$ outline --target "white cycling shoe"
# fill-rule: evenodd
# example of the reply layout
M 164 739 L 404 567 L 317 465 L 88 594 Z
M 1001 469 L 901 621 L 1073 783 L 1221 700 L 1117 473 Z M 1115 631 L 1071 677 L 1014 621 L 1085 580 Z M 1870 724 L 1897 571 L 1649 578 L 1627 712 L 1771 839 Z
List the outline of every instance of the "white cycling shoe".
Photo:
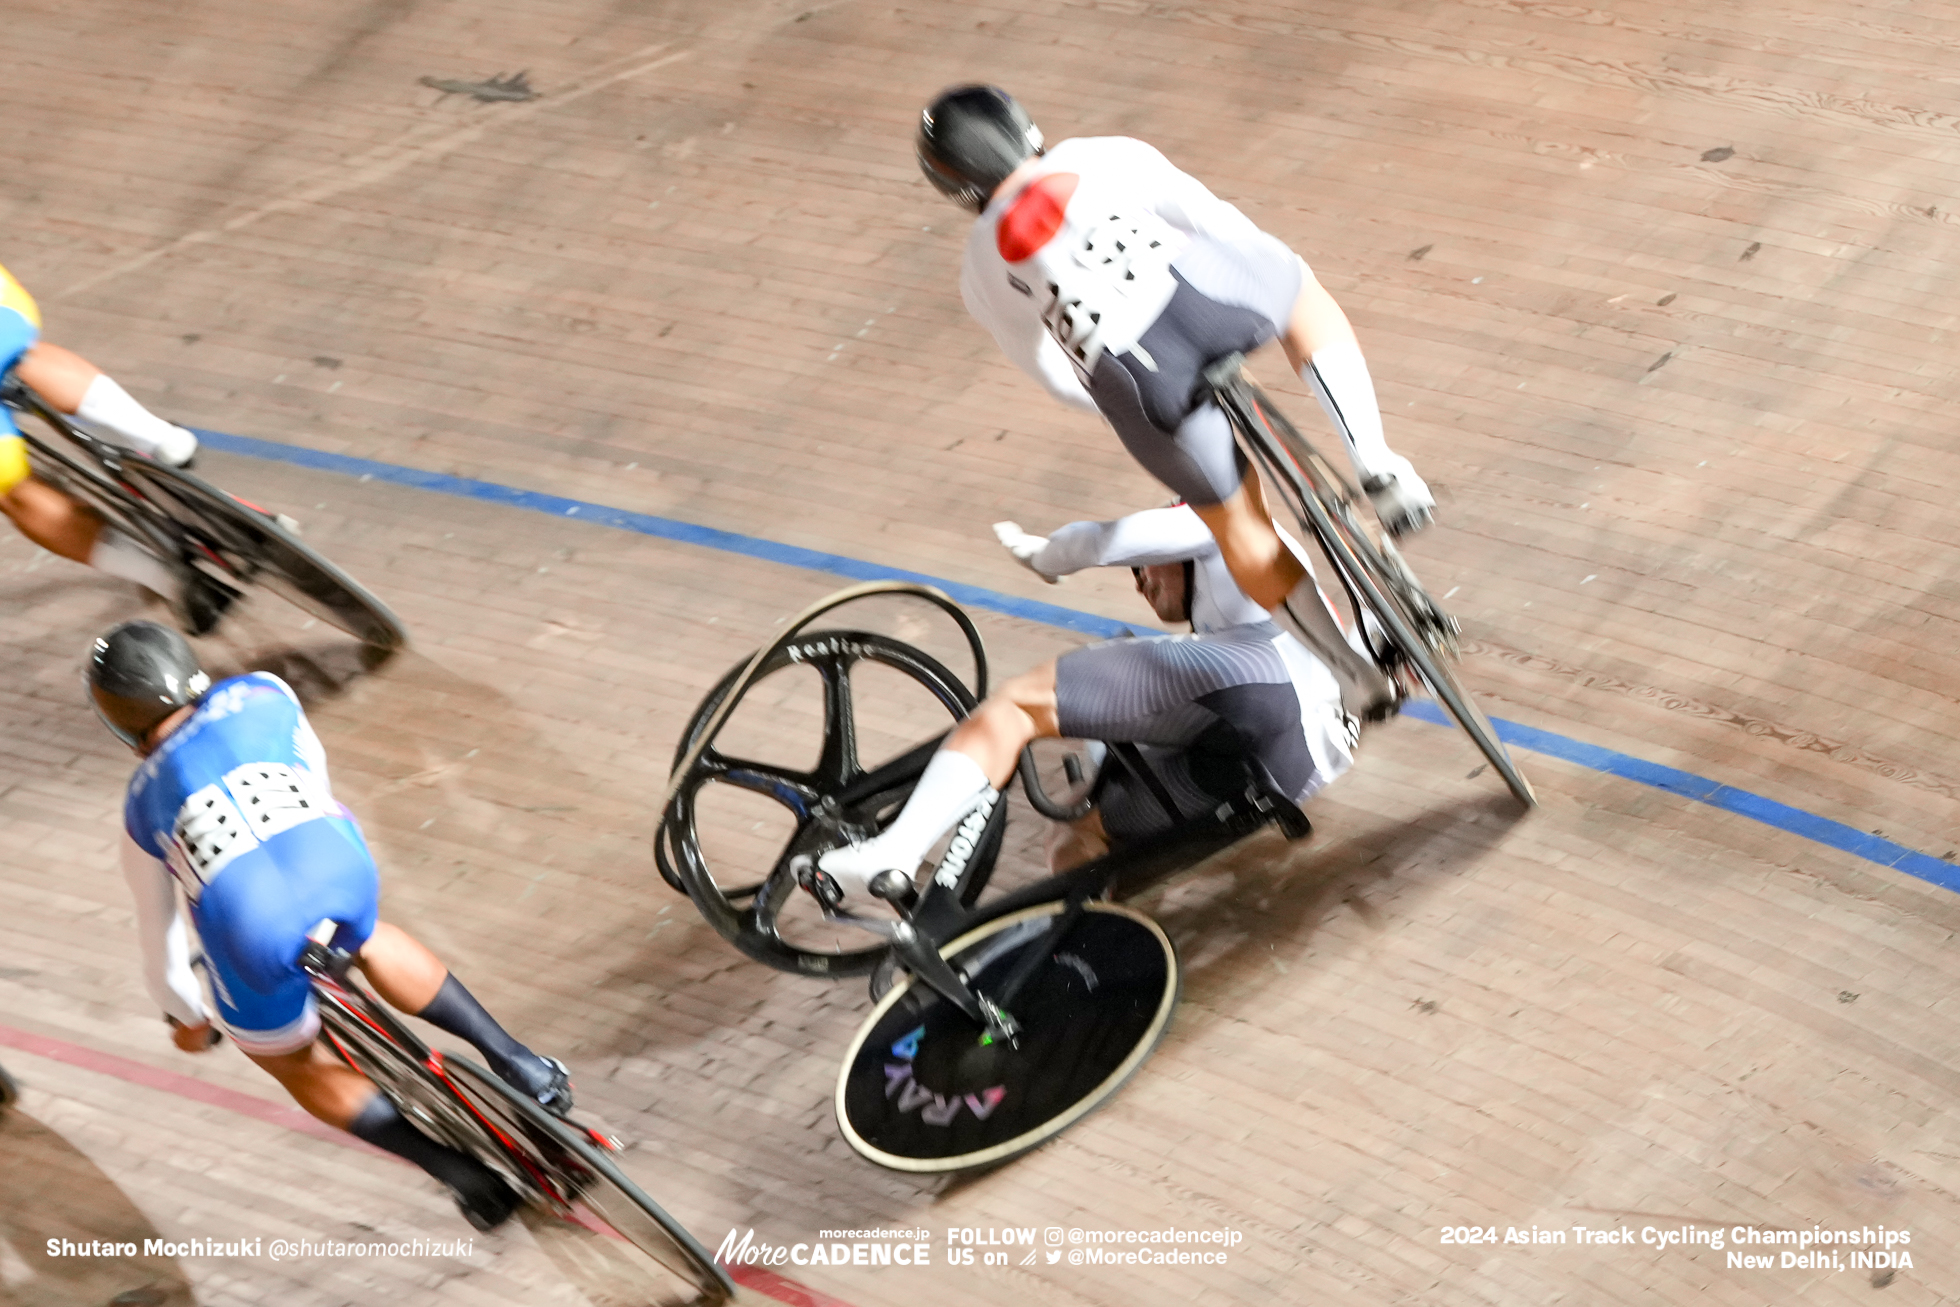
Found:
M 816 861 L 813 875 L 807 877 L 804 887 L 828 907 L 857 906 L 879 897 L 872 892 L 872 882 L 888 872 L 910 880 L 904 869 L 893 866 L 893 859 L 883 851 L 875 839 L 867 842 L 826 851 Z
M 200 445 L 194 433 L 172 423 L 168 433 L 152 452 L 152 456 L 158 461 L 178 468 L 188 467 L 192 462 Z

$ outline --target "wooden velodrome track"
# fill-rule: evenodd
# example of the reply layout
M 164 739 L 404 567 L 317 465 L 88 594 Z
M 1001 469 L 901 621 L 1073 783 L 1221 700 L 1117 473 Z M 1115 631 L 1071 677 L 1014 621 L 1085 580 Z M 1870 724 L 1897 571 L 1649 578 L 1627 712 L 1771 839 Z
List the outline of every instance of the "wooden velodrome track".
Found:
M 636 1142 L 628 1168 L 712 1246 L 732 1227 L 776 1244 L 869 1224 L 932 1230 L 934 1269 L 790 1267 L 800 1284 L 851 1303 L 1432 1303 L 1943 1302 L 1960 1295 L 1958 901 L 1949 890 L 1810 837 L 1833 821 L 1938 874 L 1960 840 L 1953 428 L 1960 9 L 1949 3 L 1543 4 L 1513 0 L 878 5 L 777 0 L 75 4 L 14 0 L 0 110 L 0 258 L 41 298 L 50 337 L 87 352 L 153 407 L 199 427 L 632 510 L 1132 620 L 1143 615 L 1121 575 L 1045 589 L 995 548 L 987 524 L 1117 515 L 1162 495 L 1099 425 L 1052 405 L 967 321 L 954 288 L 963 221 L 916 177 L 908 139 L 921 100 L 949 80 L 993 78 L 1021 94 L 1050 135 L 1142 135 L 1304 253 L 1359 325 L 1396 443 L 1441 489 L 1442 523 L 1409 552 L 1473 637 L 1464 672 L 1496 716 L 1787 804 L 1769 823 L 1589 766 L 1523 753 L 1544 808 L 1522 821 L 1460 736 L 1408 719 L 1369 734 L 1354 774 L 1312 805 L 1313 841 L 1245 847 L 1151 900 L 1190 968 L 1168 1043 L 1110 1109 L 1009 1168 L 955 1185 L 884 1174 L 848 1153 L 829 1118 L 835 1060 L 865 995 L 740 962 L 651 872 L 646 839 L 673 740 L 704 688 L 783 617 L 843 581 L 781 562 L 211 447 L 206 475 L 304 520 L 309 538 L 397 605 L 418 644 L 376 675 L 272 605 L 242 616 L 211 659 L 281 666 L 311 698 L 337 783 L 383 858 L 386 912 L 438 948 L 514 1030 L 571 1061 L 585 1100 Z M 177 1055 L 142 990 L 113 842 L 127 758 L 85 710 L 76 671 L 90 635 L 145 608 L 134 590 L 48 557 L 0 536 L 9 679 L 0 696 L 0 1057 L 28 1090 L 0 1127 L 0 1300 L 27 1303 L 583 1302 L 559 1261 L 520 1231 L 441 1258 L 48 1258 L 45 1238 L 453 1238 L 467 1233 L 441 1194 L 401 1168 L 297 1129 L 271 1083 L 232 1052 Z M 1711 1248 L 1444 1246 L 1445 1226 L 1660 1227 L 1909 1228 L 1911 1270 L 1737 1269 Z M 947 1227 L 1239 1230 L 1226 1266 L 946 1266 Z M 1000 668 L 1025 666 L 1082 638 L 1036 621 L 979 614 Z M 539 98 L 488 104 L 418 83 L 524 69 Z M 1034 823 L 1020 813 L 1008 871 L 1033 865 Z

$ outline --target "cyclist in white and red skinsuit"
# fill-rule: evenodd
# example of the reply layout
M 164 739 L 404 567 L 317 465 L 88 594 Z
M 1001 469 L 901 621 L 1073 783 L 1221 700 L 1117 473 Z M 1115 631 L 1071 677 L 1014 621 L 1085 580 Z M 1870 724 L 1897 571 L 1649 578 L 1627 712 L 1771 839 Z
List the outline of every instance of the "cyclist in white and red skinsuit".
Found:
M 1041 134 L 1018 103 L 997 88 L 974 86 L 947 90 L 926 110 L 918 140 L 919 162 L 935 186 L 979 215 L 966 245 L 960 284 L 966 305 L 1013 361 L 1066 403 L 1103 413 L 1137 461 L 1189 503 L 1210 530 L 1239 587 L 1326 657 L 1338 657 L 1346 642 L 1292 553 L 1283 548 L 1223 412 L 1208 397 L 1201 376 L 1210 363 L 1278 339 L 1331 418 L 1384 525 L 1399 535 L 1428 522 L 1434 499 L 1410 463 L 1387 447 L 1371 379 L 1346 316 L 1293 252 L 1144 142 L 1118 137 L 1071 139 L 1044 153 Z M 1351 709 L 1366 715 L 1393 702 L 1393 686 L 1358 654 L 1338 665 Z

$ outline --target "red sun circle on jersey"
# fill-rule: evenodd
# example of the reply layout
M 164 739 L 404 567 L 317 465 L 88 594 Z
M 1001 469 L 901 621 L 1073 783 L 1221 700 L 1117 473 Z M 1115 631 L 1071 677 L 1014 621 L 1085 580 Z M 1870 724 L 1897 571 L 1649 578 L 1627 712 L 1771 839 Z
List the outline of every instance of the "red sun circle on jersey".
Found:
M 997 247 L 1002 259 L 1011 264 L 1027 259 L 1041 249 L 1061 229 L 1066 208 L 1079 183 L 1079 175 L 1071 173 L 1053 173 L 1033 181 L 1013 200 L 997 224 Z

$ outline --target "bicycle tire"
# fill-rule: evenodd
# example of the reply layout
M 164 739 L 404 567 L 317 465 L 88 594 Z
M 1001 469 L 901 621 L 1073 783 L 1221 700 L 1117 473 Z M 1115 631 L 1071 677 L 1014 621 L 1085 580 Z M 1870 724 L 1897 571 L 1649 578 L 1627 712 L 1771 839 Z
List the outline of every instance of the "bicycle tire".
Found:
M 183 471 L 157 462 L 129 460 L 122 465 L 123 475 L 143 488 L 150 507 L 161 512 L 185 532 L 195 551 L 192 561 L 204 563 L 223 577 L 273 591 L 292 604 L 352 636 L 377 652 L 393 652 L 408 643 L 405 628 L 391 610 L 355 579 L 293 535 L 275 517 Z
M 845 1051 L 832 1104 L 840 1131 L 854 1151 L 883 1167 L 913 1173 L 944 1173 L 998 1165 L 1043 1144 L 1109 1101 L 1162 1042 L 1181 992 L 1181 969 L 1174 946 L 1156 922 L 1126 906 L 1098 901 L 1082 902 L 1079 923 L 1060 940 L 1049 939 L 1049 918 L 1071 909 L 1065 901 L 1051 901 L 991 919 L 942 946 L 941 953 L 977 985 L 1013 971 L 1027 948 L 1050 946 L 1046 975 L 1028 974 L 1012 1007 L 1022 1011 L 1020 1047 L 977 1044 L 978 1028 L 949 1001 L 908 975 L 899 979 L 863 1022 Z M 1129 959 L 1130 972 L 1112 964 L 1124 940 L 1154 943 L 1156 952 Z M 981 1090 L 980 1082 L 997 1077 L 1000 1083 Z M 927 1088 L 927 1075 L 945 1092 Z
M 192 475 L 89 435 L 14 379 L 0 389 L 0 403 L 37 418 L 60 439 L 54 442 L 30 428 L 21 429 L 40 476 L 86 502 L 166 564 L 196 566 L 235 586 L 262 585 L 385 656 L 407 642 L 406 631 L 391 611 L 350 576 L 294 536 L 276 517 Z
M 842 819 L 897 808 L 916 782 L 916 773 L 866 793 L 846 806 L 821 809 L 853 782 L 861 786 L 895 765 L 898 759 L 850 778 L 825 776 L 723 757 L 700 739 L 716 720 L 732 691 L 739 698 L 777 673 L 798 666 L 813 666 L 829 687 L 859 661 L 901 672 L 934 695 L 955 723 L 974 708 L 974 695 L 957 676 L 931 656 L 906 643 L 873 632 L 827 630 L 797 636 L 769 648 L 760 663 L 748 657 L 724 676 L 697 707 L 675 748 L 676 767 L 694 757 L 675 789 L 654 836 L 656 866 L 667 883 L 683 890 L 713 929 L 746 955 L 783 972 L 841 978 L 870 972 L 887 952 L 886 944 L 824 951 L 803 947 L 776 931 L 784 896 L 801 893 L 789 876 L 788 862 L 796 854 L 816 854 L 838 842 L 817 812 Z M 722 884 L 701 847 L 696 800 L 709 785 L 747 776 L 758 782 L 741 786 L 782 804 L 798 817 L 798 827 L 763 878 L 752 884 Z M 976 898 L 998 854 L 1004 831 L 1006 805 L 1002 805 L 971 856 L 960 887 L 963 903 Z M 826 709 L 824 756 L 830 757 L 838 720 Z
M 616 1236 L 693 1292 L 693 1298 L 648 1300 L 714 1306 L 733 1297 L 733 1284 L 700 1244 L 585 1137 L 594 1133 L 553 1115 L 467 1058 L 431 1051 L 361 989 L 315 980 L 324 1033 L 339 1056 L 378 1087 L 412 1123 L 436 1140 L 471 1155 L 506 1178 L 530 1206 L 596 1233 Z
M 550 1113 L 472 1061 L 451 1055 L 443 1056 L 453 1083 L 473 1098 L 485 1115 L 502 1114 L 512 1133 L 567 1179 L 566 1187 L 553 1195 L 567 1210 L 560 1214 L 591 1230 L 596 1222 L 639 1252 L 696 1292 L 692 1301 L 708 1306 L 727 1301 L 734 1295 L 733 1283 L 699 1242 L 634 1183 L 606 1154 L 582 1136 L 590 1132 Z
M 1289 423 L 1266 420 L 1277 413 L 1261 391 L 1247 381 L 1239 382 L 1257 407 L 1257 418 L 1230 389 L 1220 388 L 1221 403 L 1256 461 L 1280 491 L 1296 521 L 1319 541 L 1357 607 L 1366 607 L 1378 619 L 1393 644 L 1525 807 L 1537 807 L 1536 792 L 1448 662 L 1455 626 L 1430 599 L 1404 563 L 1379 549 L 1352 517 L 1348 498 L 1322 486 L 1343 484 L 1331 471 L 1315 472 L 1320 457 Z
M 0 1067 L 0 1111 L 10 1107 L 19 1100 L 19 1090 L 18 1085 L 4 1067 Z

